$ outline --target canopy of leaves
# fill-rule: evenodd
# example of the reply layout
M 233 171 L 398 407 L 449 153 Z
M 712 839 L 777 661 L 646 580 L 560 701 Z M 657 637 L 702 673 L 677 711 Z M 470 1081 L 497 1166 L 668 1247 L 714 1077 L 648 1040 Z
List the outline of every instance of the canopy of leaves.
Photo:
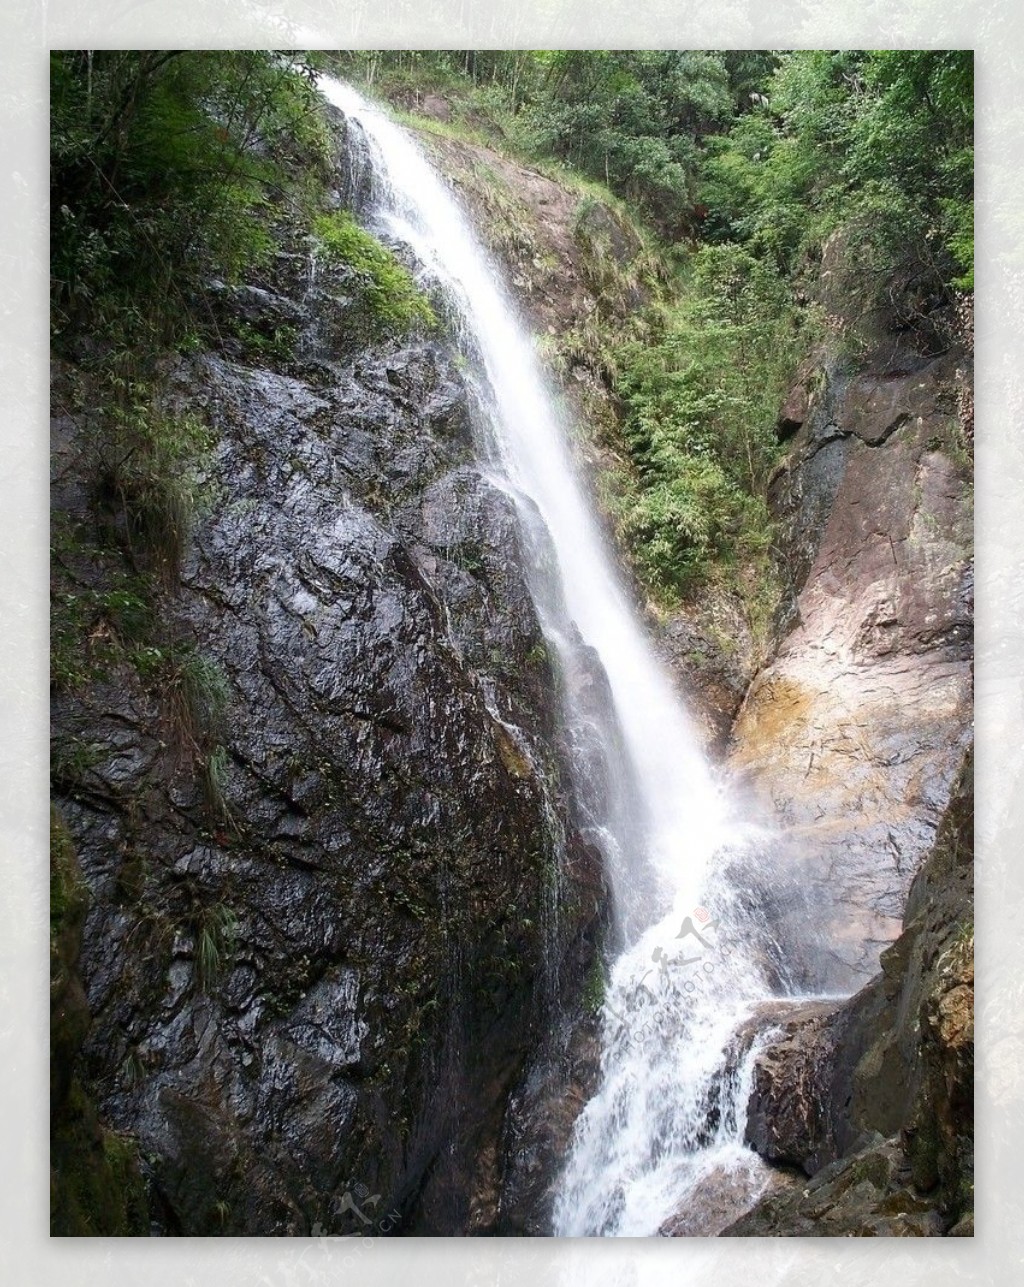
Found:
M 706 232 L 716 238 L 737 240 L 774 257 L 781 267 L 792 269 L 836 227 L 848 226 L 870 251 L 869 262 L 878 281 L 898 273 L 928 278 L 936 291 L 973 288 L 973 56 L 971 51 L 799 51 L 784 56 L 751 113 L 737 119 L 728 133 L 709 142 L 703 173 L 702 199 L 710 211 Z
M 679 303 L 667 311 L 658 342 L 628 346 L 621 355 L 617 390 L 624 404 L 626 440 L 638 472 L 639 490 L 620 516 L 620 530 L 647 579 L 668 599 L 684 595 L 703 580 L 716 560 L 757 559 L 768 550 L 769 528 L 763 499 L 765 481 L 779 454 L 773 422 L 798 349 L 792 309 L 784 283 L 771 265 L 734 245 L 703 248 L 694 258 L 688 288 Z
M 86 313 L 92 322 L 136 330 L 141 318 L 162 323 L 169 339 L 188 322 L 193 286 L 215 274 L 231 280 L 270 256 L 272 241 L 266 225 L 270 202 L 301 211 L 317 198 L 331 170 L 331 146 L 308 63 L 269 51 L 59 51 L 51 54 L 51 259 L 54 331 Z

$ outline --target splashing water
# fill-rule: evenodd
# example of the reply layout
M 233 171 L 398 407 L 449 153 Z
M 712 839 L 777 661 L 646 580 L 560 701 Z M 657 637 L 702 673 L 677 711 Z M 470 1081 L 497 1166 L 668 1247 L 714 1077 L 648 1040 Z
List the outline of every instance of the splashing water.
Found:
M 566 727 L 577 750 L 575 772 L 581 795 L 592 799 L 588 818 L 611 879 L 619 954 L 610 971 L 602 1015 L 601 1081 L 579 1120 L 554 1204 L 555 1235 L 650 1235 L 679 1210 L 715 1170 L 727 1172 L 734 1187 L 756 1193 L 759 1163 L 741 1144 L 754 1045 L 737 1043 L 735 1031 L 768 990 L 757 943 L 765 943 L 729 876 L 735 859 L 755 853 L 755 835 L 737 824 L 699 749 L 689 719 L 632 610 L 570 452 L 568 428 L 500 277 L 455 198 L 405 131 L 348 86 L 323 76 L 320 89 L 348 120 L 352 166 L 359 170 L 362 214 L 380 235 L 409 248 L 422 273 L 440 292 L 476 374 L 479 449 L 493 483 L 514 498 L 532 560 L 531 589 L 545 635 L 559 656 Z M 606 680 L 608 701 L 593 702 L 595 652 Z

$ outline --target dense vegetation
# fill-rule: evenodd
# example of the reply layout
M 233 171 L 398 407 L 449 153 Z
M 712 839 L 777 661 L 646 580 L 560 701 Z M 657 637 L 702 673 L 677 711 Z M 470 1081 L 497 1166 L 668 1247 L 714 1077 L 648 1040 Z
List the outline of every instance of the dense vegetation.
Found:
M 274 248 L 267 216 L 288 208 L 301 215 L 317 204 L 331 169 L 329 137 L 317 103 L 311 67 L 262 52 L 122 51 L 71 51 L 51 55 L 51 156 L 53 328 L 58 335 L 81 319 L 134 343 L 150 333 L 160 342 L 180 342 L 186 329 L 204 324 L 202 284 L 217 275 L 236 280 L 269 260 Z
M 855 219 L 887 226 L 891 252 L 910 237 L 928 242 L 905 247 L 931 266 L 941 284 L 970 285 L 973 241 L 973 55 L 971 51 L 569 51 L 362 51 L 334 57 L 342 69 L 387 92 L 440 90 L 448 94 L 458 126 L 534 158 L 557 157 L 645 211 L 668 243 L 687 237 L 748 244 L 789 268 L 834 228 Z
M 765 484 L 780 454 L 774 417 L 799 361 L 837 322 L 810 302 L 823 247 L 840 229 L 845 240 L 846 295 L 861 300 L 864 316 L 883 306 L 899 325 L 932 332 L 932 344 L 948 343 L 973 285 L 973 63 L 970 51 L 933 51 L 367 51 L 336 56 L 341 69 L 414 111 L 423 98 L 443 93 L 451 119 L 429 128 L 487 143 L 542 167 L 558 164 L 604 187 L 649 223 L 660 270 L 643 314 L 587 333 L 619 400 L 630 467 L 605 487 L 606 505 L 643 583 L 667 607 L 714 579 L 739 594 L 752 625 L 764 628 L 772 605 L 771 527 L 765 504 Z

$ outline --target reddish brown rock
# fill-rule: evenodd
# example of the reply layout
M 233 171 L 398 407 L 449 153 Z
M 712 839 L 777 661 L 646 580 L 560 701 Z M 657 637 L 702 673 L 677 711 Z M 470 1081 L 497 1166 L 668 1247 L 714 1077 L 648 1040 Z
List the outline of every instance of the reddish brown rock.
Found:
M 772 484 L 771 500 L 783 530 L 790 579 L 788 628 L 773 660 L 754 678 L 734 727 L 729 764 L 749 794 L 750 807 L 777 829 L 764 861 L 767 882 L 784 908 L 783 947 L 798 982 L 813 992 L 851 990 L 872 976 L 881 950 L 899 934 L 909 884 L 935 836 L 971 727 L 973 574 L 969 477 L 954 409 L 955 362 L 950 355 L 901 376 L 862 375 L 850 380 L 832 370 L 824 394 Z

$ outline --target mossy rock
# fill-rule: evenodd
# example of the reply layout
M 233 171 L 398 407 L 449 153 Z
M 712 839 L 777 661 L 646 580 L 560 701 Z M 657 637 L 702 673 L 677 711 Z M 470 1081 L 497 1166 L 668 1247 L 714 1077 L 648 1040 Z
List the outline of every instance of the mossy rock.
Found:
M 50 933 L 51 951 L 66 952 L 70 947 L 77 956 L 77 941 L 88 904 L 88 894 L 78 866 L 72 838 L 58 810 L 51 805 L 50 836 Z
M 99 1122 L 94 1104 L 74 1074 L 75 1062 L 91 1023 L 87 1003 L 76 969 L 88 894 L 78 866 L 73 840 L 58 811 L 51 808 L 50 883 L 51 1017 L 51 1149 L 50 1156 L 51 1234 L 55 1236 L 143 1236 L 149 1233 L 148 1201 L 139 1165 L 137 1145 L 131 1138 L 105 1129 Z
M 137 1144 L 129 1137 L 102 1128 L 92 1103 L 78 1082 L 74 1081 L 59 1117 L 52 1124 L 50 1187 L 51 1198 L 50 1231 L 52 1236 L 148 1236 L 149 1218 L 145 1184 L 140 1171 Z

